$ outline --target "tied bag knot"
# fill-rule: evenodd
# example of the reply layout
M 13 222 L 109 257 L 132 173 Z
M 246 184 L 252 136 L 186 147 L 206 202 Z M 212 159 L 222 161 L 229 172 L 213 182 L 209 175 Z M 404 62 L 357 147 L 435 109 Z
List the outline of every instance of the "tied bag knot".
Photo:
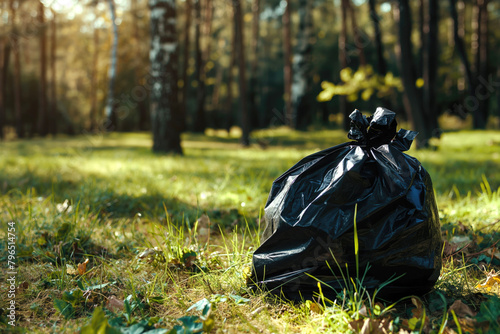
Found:
M 351 119 L 350 130 L 348 134 L 348 138 L 356 141 L 357 144 L 363 147 L 377 147 L 386 144 L 392 144 L 401 151 L 406 151 L 410 149 L 411 144 L 418 133 L 413 131 L 401 129 L 396 135 L 397 122 L 396 119 L 396 113 L 387 109 L 382 107 L 378 107 L 373 115 L 369 117 L 364 116 L 359 110 L 355 109 L 348 117 Z

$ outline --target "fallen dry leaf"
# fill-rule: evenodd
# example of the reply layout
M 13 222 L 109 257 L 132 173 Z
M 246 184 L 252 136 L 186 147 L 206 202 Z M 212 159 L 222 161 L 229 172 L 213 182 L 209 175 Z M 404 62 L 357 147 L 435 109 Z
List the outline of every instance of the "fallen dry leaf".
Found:
M 86 269 L 87 263 L 88 265 L 89 260 L 87 257 L 86 260 L 82 263 L 78 264 L 78 272 L 80 275 L 84 275 L 87 270 Z
M 111 296 L 108 300 L 106 307 L 107 308 L 111 311 L 115 313 L 118 311 L 122 311 L 124 308 L 124 301 L 115 297 L 116 296 Z
M 349 323 L 350 328 L 357 333 L 362 334 L 385 334 L 390 333 L 390 320 L 385 318 L 383 319 L 378 319 L 367 318 L 363 319 L 355 320 Z
M 469 306 L 465 304 L 460 300 L 457 300 L 450 306 L 449 311 L 454 311 L 456 315 L 460 318 L 469 317 L 474 317 L 477 313 L 472 310 Z

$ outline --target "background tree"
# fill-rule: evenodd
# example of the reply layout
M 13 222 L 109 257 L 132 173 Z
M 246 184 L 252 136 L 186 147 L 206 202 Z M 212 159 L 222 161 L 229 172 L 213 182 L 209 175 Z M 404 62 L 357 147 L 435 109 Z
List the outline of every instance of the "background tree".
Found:
M 178 57 L 178 45 L 176 29 L 177 20 L 176 11 L 176 5 L 174 0 L 149 0 L 151 12 L 150 16 L 151 26 L 151 48 L 150 52 L 151 74 L 153 83 L 151 93 L 151 122 L 153 137 L 153 151 L 160 152 L 169 152 L 182 154 L 182 149 L 180 143 L 180 135 L 182 123 L 178 112 L 177 83 Z
M 290 19 L 291 15 L 290 0 L 286 0 L 282 3 L 287 7 L 285 7 L 282 19 L 283 29 L 283 38 L 284 76 L 284 98 L 285 106 L 284 110 L 285 118 L 285 122 L 288 126 L 293 124 L 293 116 L 292 93 L 292 80 L 293 76 L 292 71 L 292 58 L 291 33 L 291 24 Z
M 39 5 L 38 19 L 39 21 L 40 60 L 39 64 L 40 68 L 39 91 L 38 110 L 38 122 L 37 131 L 39 136 L 45 136 L 48 132 L 48 124 L 49 120 L 47 117 L 47 59 L 46 48 L 47 42 L 45 20 L 45 8 L 44 4 L 40 0 Z
M 242 130 L 241 144 L 244 146 L 250 146 L 250 126 L 249 121 L 250 121 L 248 113 L 246 96 L 247 92 L 246 86 L 245 53 L 244 43 L 243 22 L 241 3 L 240 0 L 233 0 L 234 21 L 236 40 L 236 51 L 238 60 L 239 80 L 240 110 L 241 121 L 240 122 Z
M 111 64 L 109 68 L 109 84 L 107 101 L 106 108 L 106 128 L 109 130 L 114 130 L 116 126 L 116 116 L 114 112 L 114 106 L 115 102 L 114 93 L 116 77 L 118 56 L 117 54 L 118 50 L 118 28 L 116 20 L 116 15 L 115 0 L 108 0 L 109 7 L 113 34 L 113 38 L 111 54 L 110 59 Z
M 301 129 L 305 129 L 306 125 L 310 123 L 311 116 L 310 111 L 311 106 L 309 99 L 312 77 L 312 39 L 313 35 L 312 14 L 312 0 L 300 0 L 298 9 L 299 13 L 298 47 L 293 60 L 293 79 L 291 93 L 292 91 L 292 103 L 293 107 L 292 126 Z

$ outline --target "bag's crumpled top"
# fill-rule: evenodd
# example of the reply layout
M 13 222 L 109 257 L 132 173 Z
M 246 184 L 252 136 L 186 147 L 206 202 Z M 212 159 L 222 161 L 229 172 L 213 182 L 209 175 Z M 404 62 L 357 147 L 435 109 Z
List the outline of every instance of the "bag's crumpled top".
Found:
M 379 107 L 372 117 L 366 118 L 357 109 L 350 115 L 351 125 L 348 137 L 354 141 L 332 147 L 304 158 L 274 181 L 265 209 L 266 226 L 261 240 L 262 244 L 254 253 L 250 286 L 254 289 L 263 289 L 290 299 L 310 299 L 317 290 L 318 281 L 323 283 L 322 290 L 327 297 L 334 298 L 346 286 L 339 268 L 352 277 L 356 277 L 356 265 L 354 247 L 354 213 L 357 204 L 357 227 L 359 247 L 359 272 L 361 276 L 369 266 L 362 284 L 369 290 L 373 291 L 392 278 L 402 276 L 379 292 L 379 296 L 392 299 L 407 295 L 423 294 L 432 288 L 440 273 L 442 242 L 437 208 L 430 177 L 418 160 L 402 152 L 408 150 L 417 133 L 402 129 L 396 133 L 395 112 Z

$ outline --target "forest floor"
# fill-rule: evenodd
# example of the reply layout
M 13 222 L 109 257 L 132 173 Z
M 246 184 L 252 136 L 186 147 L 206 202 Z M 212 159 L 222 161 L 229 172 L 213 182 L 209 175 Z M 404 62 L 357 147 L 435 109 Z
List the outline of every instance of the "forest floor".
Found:
M 261 215 L 273 180 L 303 157 L 316 151 L 347 141 L 345 132 L 332 130 L 304 133 L 277 129 L 254 132 L 252 148 L 241 149 L 237 138 L 212 133 L 206 136 L 189 134 L 183 136 L 184 156 L 152 154 L 150 134 L 144 133 L 113 134 L 16 141 L 0 143 L 0 252 L 3 274 L 0 283 L 0 331 L 58 333 L 123 333 L 194 333 L 205 331 L 216 333 L 345 333 L 349 332 L 376 333 L 500 333 L 500 250 L 500 131 L 445 132 L 437 149 L 408 152 L 421 161 L 432 177 L 437 198 L 445 246 L 443 250 L 443 269 L 434 291 L 420 298 L 408 298 L 393 305 L 351 295 L 341 296 L 333 306 L 314 301 L 292 304 L 249 293 L 245 283 L 250 270 L 252 253 L 259 245 Z M 15 327 L 8 327 L 10 312 L 11 299 L 15 301 Z M 8 245 L 15 241 L 15 253 L 9 264 Z

